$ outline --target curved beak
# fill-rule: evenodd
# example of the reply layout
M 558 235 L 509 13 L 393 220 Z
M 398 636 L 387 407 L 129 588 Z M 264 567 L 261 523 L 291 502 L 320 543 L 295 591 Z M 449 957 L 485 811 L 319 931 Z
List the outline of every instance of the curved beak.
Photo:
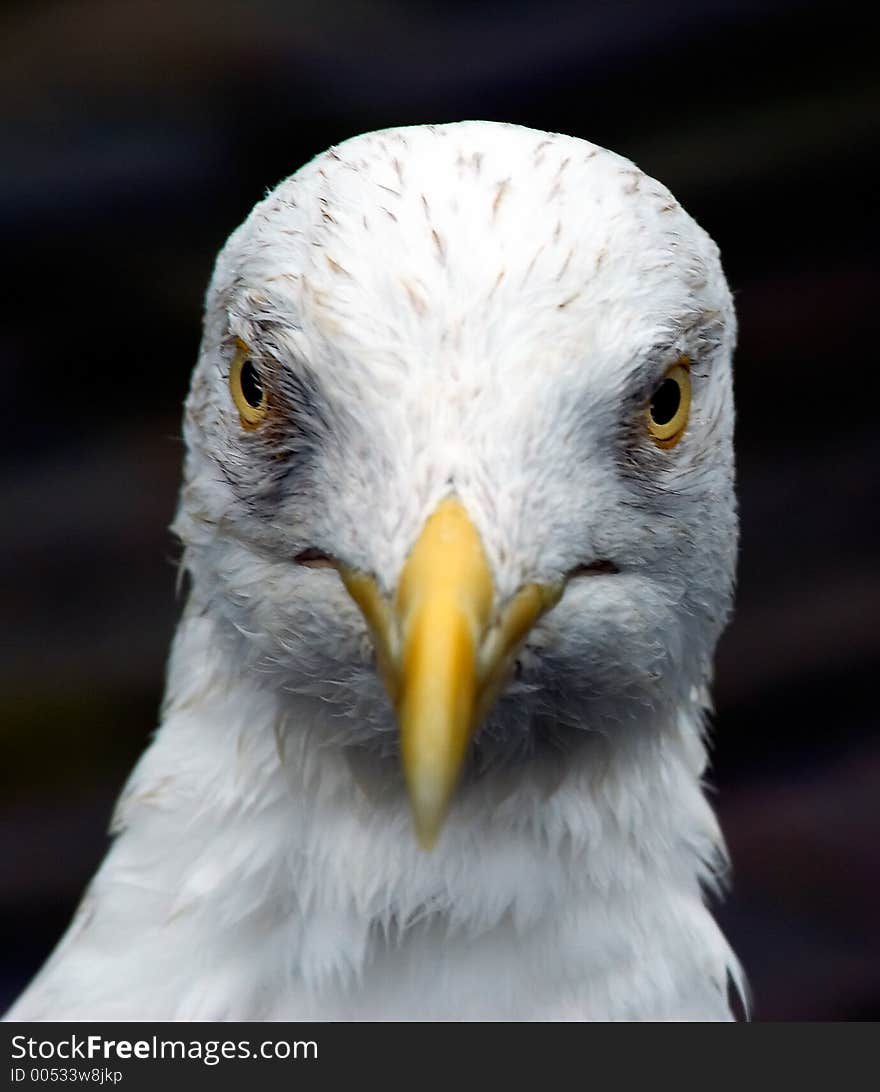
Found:
M 474 735 L 512 673 L 516 655 L 535 621 L 559 601 L 564 585 L 526 584 L 498 612 L 492 575 L 480 536 L 460 501 L 450 496 L 429 517 L 402 569 L 393 602 L 385 598 L 370 575 L 340 568 L 344 584 L 366 618 L 376 649 L 379 669 L 396 712 L 400 733 L 402 762 L 410 797 L 417 839 L 423 848 L 430 849 L 439 835 Z

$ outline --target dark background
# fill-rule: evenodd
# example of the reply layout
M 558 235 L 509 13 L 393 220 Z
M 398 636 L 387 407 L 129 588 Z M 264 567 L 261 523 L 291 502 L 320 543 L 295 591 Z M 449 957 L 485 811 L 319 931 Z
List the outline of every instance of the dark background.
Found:
M 266 189 L 333 142 L 381 126 L 482 117 L 566 132 L 612 147 L 663 181 L 719 242 L 742 325 L 737 364 L 739 474 L 743 525 L 738 614 L 718 653 L 713 781 L 735 864 L 735 887 L 720 916 L 751 977 L 757 1019 L 864 1018 L 880 1016 L 880 750 L 877 691 L 880 604 L 876 318 L 880 309 L 876 200 L 880 101 L 876 30 L 846 5 L 773 2 L 586 3 L 291 2 L 80 2 L 7 4 L 0 12 L 0 201 L 3 378 L 0 711 L 3 751 L 0 1009 L 24 984 L 56 942 L 104 850 L 111 804 L 156 722 L 166 654 L 176 617 L 171 519 L 179 477 L 181 405 L 198 348 L 201 298 L 218 248 Z

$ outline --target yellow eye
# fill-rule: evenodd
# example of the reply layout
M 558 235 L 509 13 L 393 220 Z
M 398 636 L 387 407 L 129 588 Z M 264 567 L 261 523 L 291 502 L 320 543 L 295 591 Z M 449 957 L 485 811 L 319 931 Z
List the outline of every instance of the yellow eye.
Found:
M 689 361 L 683 357 L 678 363 L 670 367 L 652 395 L 647 411 L 647 422 L 648 430 L 657 446 L 665 449 L 674 447 L 681 439 L 688 421 L 691 399 L 691 384 L 689 372 Z
M 232 397 L 240 416 L 242 425 L 246 429 L 251 430 L 256 429 L 265 417 L 268 410 L 266 391 L 262 378 L 245 345 L 239 341 L 230 369 L 229 384 Z

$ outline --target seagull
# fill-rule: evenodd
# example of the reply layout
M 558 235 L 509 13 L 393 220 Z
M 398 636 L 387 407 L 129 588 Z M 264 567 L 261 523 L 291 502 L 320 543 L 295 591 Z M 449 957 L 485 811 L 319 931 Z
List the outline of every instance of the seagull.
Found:
M 185 409 L 185 475 L 175 524 L 189 591 L 171 653 L 160 727 L 125 787 L 113 818 L 114 841 L 58 948 L 6 1017 L 15 1020 L 733 1020 L 743 973 L 706 902 L 727 884 L 725 842 L 705 793 L 706 723 L 714 648 L 731 612 L 737 543 L 731 380 L 736 318 L 716 245 L 664 187 L 624 158 L 581 139 L 500 123 L 472 121 L 400 128 L 357 136 L 318 156 L 265 196 L 221 249 L 206 298 L 202 343 Z M 157 368 L 174 347 L 155 344 Z

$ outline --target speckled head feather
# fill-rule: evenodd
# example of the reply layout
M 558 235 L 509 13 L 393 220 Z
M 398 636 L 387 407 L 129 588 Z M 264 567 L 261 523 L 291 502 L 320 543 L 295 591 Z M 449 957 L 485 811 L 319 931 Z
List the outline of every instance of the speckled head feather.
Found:
M 579 139 L 495 123 L 471 122 L 368 133 L 322 154 L 272 191 L 223 247 L 208 293 L 203 341 L 186 412 L 187 466 L 177 523 L 192 591 L 173 652 L 163 725 L 120 802 L 117 839 L 65 943 L 14 1012 L 22 1017 L 307 1018 L 728 1018 L 727 979 L 737 966 L 701 898 L 725 859 L 721 837 L 703 793 L 702 711 L 715 644 L 730 611 L 736 551 L 731 363 L 736 321 L 715 245 L 663 186 L 621 157 Z M 561 601 L 535 625 L 517 656 L 513 678 L 483 723 L 441 841 L 429 855 L 413 843 L 398 766 L 395 721 L 364 620 L 333 569 L 295 563 L 322 555 L 369 575 L 389 597 L 426 520 L 450 494 L 463 504 L 485 547 L 498 610 L 527 582 L 566 584 Z M 652 394 L 675 362 L 686 361 L 692 386 L 691 416 L 679 444 L 654 444 L 645 421 Z M 265 388 L 266 420 L 246 430 L 228 390 L 235 353 L 247 350 Z

